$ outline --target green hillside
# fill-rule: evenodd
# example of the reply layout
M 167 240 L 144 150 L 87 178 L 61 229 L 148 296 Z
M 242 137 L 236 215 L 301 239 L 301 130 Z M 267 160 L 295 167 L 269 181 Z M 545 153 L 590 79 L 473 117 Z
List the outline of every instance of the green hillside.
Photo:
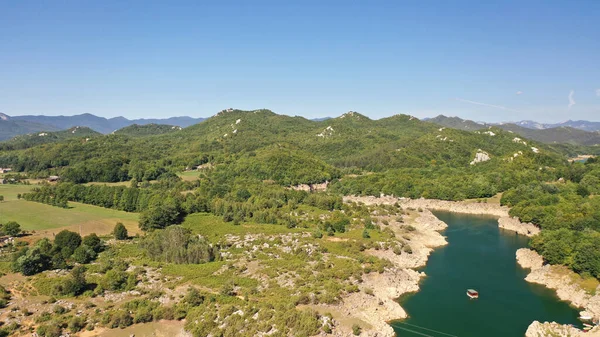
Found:
M 36 146 L 37 145 L 60 142 L 65 140 L 74 139 L 90 139 L 101 135 L 100 133 L 86 127 L 81 127 L 77 126 L 66 130 L 58 131 L 42 131 L 34 133 L 17 136 L 7 141 L 0 143 L 0 149 L 5 150 L 13 150 L 24 149 Z
M 485 129 L 491 127 L 496 127 L 513 132 L 521 137 L 528 138 L 542 143 L 551 144 L 565 144 L 581 146 L 595 146 L 600 145 L 600 133 L 597 131 L 587 131 L 567 126 L 561 126 L 542 129 L 527 128 L 512 123 L 508 123 L 493 125 L 481 124 L 470 120 L 466 120 L 456 117 L 448 117 L 441 115 L 426 121 L 432 123 L 445 127 L 468 131 Z
M 113 134 L 134 137 L 140 137 L 145 136 L 158 135 L 167 133 L 176 132 L 182 130 L 182 127 L 170 125 L 160 124 L 150 124 L 142 125 L 134 124 L 115 131 L 114 130 Z

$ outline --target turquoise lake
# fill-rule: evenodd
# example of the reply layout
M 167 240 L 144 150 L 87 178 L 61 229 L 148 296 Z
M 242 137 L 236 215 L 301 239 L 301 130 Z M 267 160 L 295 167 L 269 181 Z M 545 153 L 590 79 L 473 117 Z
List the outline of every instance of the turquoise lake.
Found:
M 577 309 L 558 299 L 554 292 L 539 285 L 531 284 L 524 280 L 528 270 L 520 268 L 516 262 L 515 253 L 517 249 L 527 247 L 528 239 L 512 232 L 499 229 L 495 218 L 444 212 L 434 212 L 438 218 L 448 224 L 448 228 L 441 234 L 447 237 L 448 245 L 437 249 L 430 255 L 427 265 L 423 270 L 428 276 L 422 280 L 420 292 L 407 295 L 399 299 L 401 305 L 408 312 L 409 319 L 391 323 L 398 336 L 405 337 L 425 336 L 494 337 L 523 337 L 528 326 L 533 320 L 546 321 L 554 321 L 565 324 L 571 323 L 579 325 Z M 479 299 L 470 299 L 465 295 L 468 288 L 477 289 L 480 294 Z

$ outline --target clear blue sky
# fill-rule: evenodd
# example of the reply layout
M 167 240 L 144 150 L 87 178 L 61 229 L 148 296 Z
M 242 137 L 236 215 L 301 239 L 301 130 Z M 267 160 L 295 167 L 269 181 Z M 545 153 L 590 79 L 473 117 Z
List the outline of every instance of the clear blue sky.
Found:
M 575 119 L 600 120 L 600 23 L 600 1 L 500 1 L 496 5 L 488 1 L 188 1 L 0 1 L 0 111 L 10 115 L 36 114 L 57 115 L 91 113 L 107 117 L 122 115 L 129 118 L 172 116 L 176 115 L 209 116 L 227 107 L 245 109 L 268 108 L 279 113 L 309 117 L 334 116 L 353 110 L 376 118 L 404 112 L 419 117 L 443 114 L 488 121 L 532 119 L 547 122 Z M 575 104 L 569 108 L 569 95 L 572 90 Z

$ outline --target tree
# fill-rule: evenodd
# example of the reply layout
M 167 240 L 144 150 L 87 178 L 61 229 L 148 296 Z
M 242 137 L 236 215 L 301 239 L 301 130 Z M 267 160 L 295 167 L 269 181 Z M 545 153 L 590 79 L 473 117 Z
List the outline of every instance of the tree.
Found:
M 140 229 L 146 231 L 154 229 L 159 229 L 164 228 L 170 225 L 177 223 L 180 215 L 177 205 L 173 202 L 165 202 L 149 207 L 148 209 L 141 213 L 140 218 L 139 225 Z
M 56 235 L 54 242 L 54 246 L 56 250 L 60 250 L 66 258 L 72 254 L 75 250 L 81 244 L 82 240 L 81 236 L 77 233 L 67 230 L 63 230 Z
M 4 196 L 2 195 L 0 195 L 0 202 L 3 202 L 4 200 Z
M 85 236 L 82 240 L 82 245 L 84 245 L 90 248 L 95 252 L 97 253 L 101 252 L 103 248 L 103 244 L 101 239 L 94 233 L 90 233 L 92 234 Z
M 75 249 L 75 250 L 72 255 L 72 257 L 75 261 L 79 263 L 84 264 L 88 263 L 94 260 L 97 256 L 96 252 L 90 247 L 86 245 L 82 245 Z
M 116 240 L 124 240 L 128 239 L 128 232 L 124 225 L 120 222 L 118 222 L 115 226 L 113 232 L 114 236 Z
M 11 236 L 17 236 L 21 233 L 21 229 L 19 224 L 14 221 L 10 221 L 8 222 L 2 226 L 2 230 L 6 235 Z

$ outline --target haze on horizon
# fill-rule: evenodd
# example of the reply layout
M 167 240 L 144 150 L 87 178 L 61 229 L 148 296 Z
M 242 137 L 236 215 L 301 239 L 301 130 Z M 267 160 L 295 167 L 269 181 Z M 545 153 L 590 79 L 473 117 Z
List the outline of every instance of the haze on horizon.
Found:
M 510 0 L 498 5 L 468 1 L 429 4 L 386 1 L 363 3 L 303 1 L 294 3 L 270 1 L 215 3 L 180 2 L 168 3 L 106 1 L 91 3 L 26 1 L 0 4 L 0 111 L 9 115 L 69 115 L 89 113 L 104 117 L 157 118 L 176 116 L 208 117 L 225 108 L 255 109 L 268 108 L 278 113 L 313 118 L 329 116 L 335 117 L 352 110 L 376 119 L 398 113 L 410 114 L 420 118 L 443 114 L 477 121 L 496 122 L 531 120 L 548 123 L 582 119 L 597 120 L 600 113 L 600 69 L 597 65 L 600 1 L 588 1 L 552 3 L 537 1 L 524 2 Z

